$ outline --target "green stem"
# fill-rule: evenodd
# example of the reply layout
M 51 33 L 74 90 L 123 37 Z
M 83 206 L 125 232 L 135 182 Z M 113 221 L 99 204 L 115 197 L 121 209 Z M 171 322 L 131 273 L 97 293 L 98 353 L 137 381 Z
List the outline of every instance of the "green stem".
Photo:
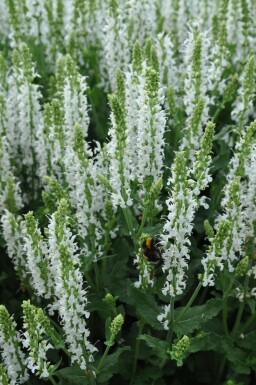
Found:
M 222 313 L 222 318 L 224 331 L 227 336 L 229 336 L 229 331 L 227 321 L 228 310 L 227 301 L 227 296 L 224 296 L 223 302 Z
M 220 104 L 217 109 L 212 119 L 212 122 L 216 122 L 217 118 L 219 114 L 222 110 L 223 109 L 223 105 L 221 104 Z
M 221 383 L 221 380 L 225 366 L 226 362 L 226 357 L 223 357 L 220 363 L 219 368 L 217 375 L 217 379 L 216 384 L 217 385 Z
M 57 382 L 52 378 L 54 377 L 49 377 L 49 379 L 53 385 L 57 385 Z
M 99 371 L 106 356 L 107 356 L 111 346 L 109 345 L 108 345 L 104 352 L 104 353 L 100 361 L 98 366 L 97 371 Z
M 147 211 L 146 207 L 143 211 L 142 218 L 141 222 L 140 227 L 137 234 L 137 238 L 139 238 L 142 232 L 146 222 L 147 216 Z
M 228 322 L 228 297 L 230 290 L 231 290 L 235 279 L 231 279 L 229 283 L 229 285 L 227 289 L 224 287 L 226 286 L 225 283 L 226 282 L 224 273 L 223 275 L 222 273 L 222 277 L 223 293 L 223 299 L 222 314 L 223 328 L 226 335 L 229 336 Z
M 95 275 L 96 287 L 98 294 L 100 290 L 99 279 L 99 271 L 98 267 L 97 262 L 95 262 L 93 263 Z
M 244 325 L 242 329 L 242 332 L 243 334 L 252 323 L 255 319 L 256 317 L 256 310 L 247 321 Z
M 144 325 L 143 323 L 139 321 L 139 325 L 138 336 L 136 340 L 135 352 L 134 357 L 133 367 L 132 372 L 132 376 L 131 380 L 130 385 L 132 385 L 133 382 L 135 377 L 137 367 L 138 355 L 139 355 L 140 339 L 138 338 L 142 333 Z
M 91 383 L 92 385 L 96 385 L 96 382 L 94 374 L 92 371 L 93 370 L 88 371 L 90 372 L 90 377 Z
M 177 321 L 179 321 L 191 306 L 198 294 L 202 286 L 202 282 L 199 282 L 195 290 L 187 304 L 176 320 Z
M 131 219 L 131 216 L 130 211 L 127 207 L 122 209 L 130 234 L 131 235 L 135 250 L 137 249 L 137 245 L 134 237 L 134 231 Z
M 93 292 L 97 291 L 95 290 L 95 286 L 88 273 L 86 272 L 84 272 L 84 277 L 85 275 L 86 280 L 88 283 Z
M 238 311 L 234 326 L 231 334 L 233 335 L 231 336 L 235 336 L 240 325 L 241 320 L 245 305 L 245 301 L 243 299 L 243 302 L 240 302 Z M 249 276 L 247 275 L 245 279 L 244 290 L 244 296 L 246 293 L 248 288 L 249 280 Z
M 169 329 L 167 334 L 166 341 L 170 346 L 171 342 L 173 334 L 174 316 L 174 304 L 175 300 L 174 297 L 171 297 L 170 308 L 170 322 Z M 160 368 L 163 368 L 167 360 L 166 358 L 163 358 L 160 364 Z

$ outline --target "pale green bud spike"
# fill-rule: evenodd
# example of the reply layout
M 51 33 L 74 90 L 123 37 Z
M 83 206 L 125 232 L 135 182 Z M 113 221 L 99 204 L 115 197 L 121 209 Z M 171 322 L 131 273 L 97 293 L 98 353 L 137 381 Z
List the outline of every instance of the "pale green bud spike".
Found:
M 192 57 L 192 70 L 194 73 L 198 73 L 198 77 L 199 76 L 199 72 L 198 72 L 201 67 L 201 63 L 202 45 L 202 39 L 199 32 L 198 28 L 196 28 L 194 34 L 194 41 Z
M 227 35 L 227 31 L 226 22 L 224 21 L 221 23 L 220 30 L 218 38 L 219 44 L 222 49 L 222 47 L 226 47 L 228 46 Z
M 177 361 L 177 366 L 181 366 L 183 365 L 183 361 L 189 349 L 190 345 L 190 340 L 188 336 L 184 335 L 182 338 L 172 345 L 171 358 L 176 361 Z
M 124 76 L 120 68 L 118 68 L 116 72 L 116 94 L 120 103 L 122 108 L 125 109 L 125 81 Z
M 188 160 L 187 152 L 184 151 L 180 151 L 176 153 L 176 157 L 174 163 L 174 171 L 176 175 L 177 181 L 178 186 L 180 182 L 183 183 L 184 183 L 186 179 L 186 175 Z
M 204 229 L 206 234 L 209 239 L 212 239 L 214 236 L 214 230 L 212 226 L 210 224 L 208 219 L 207 218 L 204 222 Z
M 34 78 L 35 74 L 34 73 L 34 65 L 32 60 L 32 56 L 28 47 L 25 43 L 22 43 L 21 48 L 19 49 L 15 49 L 13 52 L 12 60 L 13 64 L 19 71 L 20 67 L 24 72 L 24 74 L 28 82 L 32 82 Z
M 115 122 L 115 127 L 117 139 L 117 141 L 121 143 L 125 141 L 125 131 L 126 125 L 124 111 L 122 108 L 121 103 L 120 103 L 117 95 L 113 94 L 109 96 L 109 100 L 111 108 L 112 111 L 114 116 Z
M 124 319 L 122 315 L 120 314 L 118 314 L 113 320 L 111 323 L 110 328 L 111 338 L 112 342 L 120 331 L 124 322 Z
M 255 87 L 255 65 L 254 52 L 251 52 L 248 63 L 246 64 L 245 71 L 244 83 L 245 89 L 245 100 L 247 104 L 248 104 L 254 93 Z
M 114 17 L 117 17 L 118 15 L 118 4 L 116 0 L 110 0 L 108 1 L 109 5 L 109 9 L 111 13 L 112 13 Z
M 77 54 L 78 46 L 76 32 L 72 30 L 69 36 L 67 46 L 67 53 L 74 59 L 76 58 Z
M 33 235 L 34 232 L 37 227 L 37 223 L 34 217 L 34 215 L 32 211 L 26 213 L 24 217 L 25 217 L 25 221 L 27 233 L 31 235 Z
M 229 236 L 230 232 L 232 228 L 232 222 L 228 220 L 223 220 L 220 224 L 218 228 L 217 232 L 214 238 L 212 243 L 215 245 L 216 249 L 216 256 L 219 256 L 219 253 L 221 253 L 223 249 L 225 241 Z
M 145 87 L 149 97 L 155 97 L 157 93 L 159 86 L 159 76 L 157 72 L 153 69 L 147 69 L 146 72 L 146 83 Z
M 103 185 L 108 189 L 111 191 L 113 191 L 112 187 L 109 182 L 109 181 L 106 177 L 99 173 L 96 174 L 97 177 L 101 183 Z
M 235 273 L 236 277 L 242 277 L 246 275 L 249 269 L 249 258 L 250 257 L 246 256 L 241 260 L 240 260 L 235 270 Z
M 142 66 L 142 50 L 139 42 L 137 41 L 136 41 L 133 48 L 132 59 L 132 66 L 133 70 L 137 72 L 141 72 Z
M 236 74 L 234 74 L 228 82 L 223 94 L 223 100 L 224 104 L 229 102 L 233 100 L 236 94 L 239 84 L 238 79 L 238 75 Z
M 227 207 L 231 209 L 240 205 L 240 186 L 239 179 L 237 179 L 233 181 L 232 182 L 229 186 L 229 197 L 230 197 Z
M 147 38 L 144 49 L 144 57 L 150 64 L 151 58 L 151 54 L 152 42 L 151 38 Z
M 155 181 L 155 183 L 151 186 L 150 191 L 151 192 L 149 192 L 152 197 L 152 199 L 157 199 L 161 192 L 163 185 L 163 181 L 161 177 L 159 179 Z
M 17 207 L 16 200 L 16 191 L 15 187 L 16 183 L 13 176 L 7 175 L 6 178 L 6 188 L 7 194 L 6 194 L 4 203 L 6 208 L 11 212 L 15 214 L 19 211 Z
M 206 126 L 204 135 L 203 136 L 201 140 L 200 146 L 201 148 L 200 152 L 205 155 L 208 155 L 210 152 L 212 147 L 212 143 L 214 135 L 215 129 L 215 125 L 213 122 L 209 121 Z
M 7 84 L 6 82 L 7 70 L 8 69 L 7 66 L 6 62 L 3 56 L 0 53 L 0 87 L 6 88 Z
M 201 118 L 204 106 L 204 100 L 201 98 L 200 98 L 197 103 L 194 109 L 192 114 L 192 118 L 190 122 L 190 126 L 194 135 L 196 135 L 198 130 L 198 127 L 201 121 Z
M 173 118 L 176 114 L 176 104 L 175 95 L 175 91 L 173 87 L 169 87 L 166 92 L 166 99 L 168 106 L 168 111 Z
M 151 46 L 150 59 L 150 63 L 149 63 L 152 67 L 158 74 L 159 71 L 159 65 L 157 53 L 156 49 L 154 45 Z
M 64 83 L 65 79 L 65 60 L 63 56 L 61 55 L 60 54 L 57 60 L 56 71 L 56 79 L 58 91 L 63 92 Z
M 255 120 L 248 126 L 246 128 L 245 132 L 243 132 L 242 136 L 241 144 L 239 148 L 239 166 L 236 172 L 237 177 L 238 176 L 243 176 L 244 174 L 244 164 L 249 155 L 250 154 L 252 145 L 255 139 L 254 138 L 256 131 L 256 120 Z
M 43 191 L 42 193 L 42 197 L 46 207 L 50 213 L 54 212 L 56 210 L 58 203 L 62 198 L 67 199 L 68 199 L 68 195 L 66 191 L 56 178 L 47 176 L 44 179 L 46 184 L 50 187 L 50 191 L 49 192 Z
M 217 15 L 214 15 L 212 19 L 212 32 L 214 40 L 218 41 L 219 27 L 219 20 Z
M 110 305 L 114 305 L 116 301 L 115 300 L 115 299 L 111 293 L 107 293 L 105 296 L 104 300 L 103 298 L 104 302 L 105 302 Z
M 14 0 L 9 0 L 7 1 L 9 13 L 12 27 L 15 32 L 16 36 L 15 35 L 16 39 L 17 39 L 20 33 L 20 28 L 21 22 L 17 9 L 16 1 Z

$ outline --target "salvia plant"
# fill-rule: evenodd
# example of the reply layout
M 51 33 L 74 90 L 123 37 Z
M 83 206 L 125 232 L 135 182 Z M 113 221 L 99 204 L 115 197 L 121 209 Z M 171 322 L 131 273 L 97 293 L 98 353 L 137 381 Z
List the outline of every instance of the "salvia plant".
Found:
M 256 383 L 256 110 L 255 102 L 256 1 L 249 0 L 1 0 L 0 5 L 0 279 L 0 385 L 36 384 L 71 385 L 183 385 L 187 384 L 252 385 Z

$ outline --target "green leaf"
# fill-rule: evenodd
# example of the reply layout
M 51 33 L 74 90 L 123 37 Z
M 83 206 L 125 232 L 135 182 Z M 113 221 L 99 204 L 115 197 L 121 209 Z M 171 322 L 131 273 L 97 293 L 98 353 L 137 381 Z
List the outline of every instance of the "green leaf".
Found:
M 210 299 L 206 304 L 199 306 L 195 306 L 187 310 L 183 316 L 182 315 L 184 308 L 179 308 L 174 311 L 174 317 L 175 321 L 173 327 L 174 332 L 180 335 L 191 334 L 195 330 L 200 329 L 209 320 L 215 317 L 219 313 L 222 308 L 222 301 L 219 299 Z
M 77 367 L 68 367 L 66 368 L 65 368 L 55 372 L 55 376 L 56 374 L 61 380 L 60 384 L 73 385 L 71 384 L 78 385 L 90 385 L 91 383 L 90 376 L 84 371 Z
M 135 307 L 138 314 L 145 322 L 154 328 L 158 330 L 163 330 L 162 324 L 157 320 L 157 316 L 161 313 L 161 310 L 154 299 L 149 293 L 145 293 L 131 285 L 128 288 L 128 293 L 129 299 L 131 304 Z
M 161 382 L 159 382 L 160 380 L 163 376 L 163 370 L 158 367 L 152 365 L 144 368 L 138 368 L 136 372 L 136 378 L 134 382 L 134 385 L 147 384 L 151 384 L 152 382 L 152 380 L 158 380 L 156 383 L 160 385 Z
M 106 341 L 109 341 L 111 336 L 110 328 L 111 322 L 111 317 L 110 317 L 106 320 L 105 325 L 105 335 Z
M 155 354 L 160 358 L 169 358 L 169 356 L 167 353 L 167 351 L 169 347 L 168 343 L 166 341 L 162 341 L 157 338 L 154 337 L 149 335 L 141 335 L 137 338 L 144 341 L 145 341 L 147 345 L 153 349 Z
M 130 346 L 125 346 L 127 347 L 120 348 L 114 353 L 107 356 L 104 360 L 100 370 L 100 373 L 97 374 L 97 383 L 101 383 L 106 381 L 110 379 L 113 375 L 113 374 L 118 372 L 119 368 L 118 364 L 119 356 L 125 351 L 130 350 Z
M 235 346 L 232 340 L 228 337 L 224 335 L 220 335 L 215 333 L 200 333 L 195 337 L 190 339 L 190 345 L 189 349 L 190 353 L 195 353 L 201 351 L 207 351 L 212 350 L 218 352 L 218 354 L 222 354 L 230 363 L 236 373 L 241 374 L 246 374 L 250 373 L 249 362 L 247 362 L 247 357 L 245 352 L 239 348 Z

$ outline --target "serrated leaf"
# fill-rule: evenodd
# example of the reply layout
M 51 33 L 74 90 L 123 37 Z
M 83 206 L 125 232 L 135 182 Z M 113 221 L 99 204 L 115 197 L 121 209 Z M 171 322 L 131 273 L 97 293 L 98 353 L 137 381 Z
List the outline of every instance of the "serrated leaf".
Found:
M 225 357 L 229 361 L 233 368 L 236 373 L 241 374 L 246 374 L 250 373 L 249 365 L 246 360 L 246 353 L 242 350 L 234 345 L 233 341 L 228 337 L 224 335 L 220 335 L 215 333 L 200 333 L 195 337 L 190 339 L 190 345 L 189 349 L 190 353 L 195 353 L 201 351 L 207 351 L 212 350 L 217 352 Z
M 144 368 L 138 368 L 136 372 L 136 377 L 133 383 L 135 384 L 133 385 L 144 385 L 151 384 L 153 379 L 158 381 L 156 383 L 160 385 L 161 384 L 160 380 L 163 376 L 163 371 L 159 367 L 153 366 L 148 366 Z
M 174 317 L 175 321 L 173 327 L 174 332 L 180 335 L 191 334 L 195 330 L 199 329 L 209 320 L 215 317 L 219 313 L 222 308 L 222 301 L 219 299 L 210 299 L 206 304 L 199 306 L 195 306 L 187 310 L 183 316 L 182 315 L 184 308 L 179 308 L 174 311 Z
M 104 360 L 99 373 L 97 375 L 97 383 L 102 383 L 108 380 L 112 377 L 114 373 L 117 373 L 119 369 L 118 364 L 119 356 L 125 351 L 130 350 L 130 346 L 125 346 L 127 347 L 120 348 L 114 353 L 107 356 Z
M 169 358 L 169 355 L 166 353 L 169 346 L 167 342 L 165 341 L 159 340 L 159 339 L 149 335 L 141 335 L 137 338 L 144 341 L 145 341 L 148 346 L 152 348 L 155 354 L 160 358 Z
M 151 326 L 156 329 L 159 330 L 163 330 L 163 327 L 161 323 L 157 320 L 157 316 L 161 313 L 161 310 L 154 299 L 150 294 L 146 293 L 145 293 L 131 285 L 128 288 L 128 293 L 129 299 L 136 309 L 136 311 L 141 318 Z
M 111 317 L 110 317 L 106 320 L 105 325 L 105 337 L 107 341 L 109 341 L 111 336 L 110 328 L 111 322 Z
M 237 343 L 239 347 L 253 351 L 255 350 L 256 342 L 256 331 L 253 331 L 246 334 L 239 338 L 236 342 Z
M 91 383 L 90 376 L 84 371 L 79 368 L 75 367 L 68 367 L 55 372 L 55 374 L 62 380 L 64 380 L 62 384 L 70 385 L 74 384 L 75 385 L 90 385 Z

